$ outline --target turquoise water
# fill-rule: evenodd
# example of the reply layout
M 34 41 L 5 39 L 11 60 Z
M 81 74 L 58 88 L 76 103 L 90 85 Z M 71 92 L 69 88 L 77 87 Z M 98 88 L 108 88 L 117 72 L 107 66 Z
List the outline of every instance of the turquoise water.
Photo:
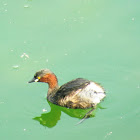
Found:
M 0 38 L 1 54 L 1 82 L 0 105 L 0 139 L 7 140 L 11 139 L 18 140 L 58 139 L 79 139 L 83 140 L 87 139 L 108 140 L 139 140 L 140 136 L 139 132 L 140 126 L 140 104 L 139 100 L 140 96 L 140 67 L 139 63 L 140 57 L 140 43 L 139 39 L 140 33 L 140 7 L 139 9 L 140 1 L 136 0 L 112 1 L 98 0 L 63 0 L 59 1 L 41 0 L 37 1 L 33 0 L 25 0 L 21 1 L 17 0 L 4 0 L 0 2 L 0 28 L 1 34 Z M 59 86 L 77 77 L 81 77 L 101 83 L 106 90 L 107 96 L 93 114 L 91 118 L 85 121 L 81 125 L 76 125 L 87 110 L 77 110 L 62 108 L 47 102 L 46 97 L 48 87 L 46 84 L 38 83 L 28 84 L 27 82 L 33 77 L 34 73 L 43 68 L 49 68 L 57 75 L 59 82 Z

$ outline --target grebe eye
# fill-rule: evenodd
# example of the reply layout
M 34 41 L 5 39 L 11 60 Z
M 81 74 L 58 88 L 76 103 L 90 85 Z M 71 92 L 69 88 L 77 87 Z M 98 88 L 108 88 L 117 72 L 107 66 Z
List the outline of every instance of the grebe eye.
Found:
M 37 77 L 37 79 L 40 79 L 42 77 Z
M 38 82 L 39 81 L 41 77 L 37 76 L 37 75 L 34 76 L 35 82 Z

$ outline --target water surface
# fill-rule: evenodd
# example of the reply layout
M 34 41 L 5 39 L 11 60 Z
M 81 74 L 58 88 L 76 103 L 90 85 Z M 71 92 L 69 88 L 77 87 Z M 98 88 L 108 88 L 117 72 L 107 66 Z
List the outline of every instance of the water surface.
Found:
M 140 7 L 139 9 L 140 2 L 136 0 L 113 1 L 97 0 L 78 0 L 44 1 L 26 0 L 22 1 L 14 0 L 5 0 L 0 2 L 0 25 L 1 35 L 0 39 L 1 53 L 1 83 L 0 106 L 0 135 L 1 139 L 6 140 L 12 139 L 19 140 L 58 139 L 79 139 L 83 140 L 87 139 L 110 140 L 139 140 L 140 136 L 139 132 L 140 126 L 140 104 L 139 100 L 140 96 L 140 67 L 139 63 L 140 59 L 140 43 L 139 39 L 140 33 Z M 49 68 L 57 75 L 59 82 L 59 86 L 77 77 L 81 77 L 101 83 L 107 91 L 107 97 L 100 105 L 104 109 L 98 108 L 94 113 L 92 117 L 79 125 L 76 125 L 84 113 L 84 111 L 67 109 L 48 103 L 46 99 L 47 90 L 48 88 L 46 84 L 38 83 L 30 84 L 26 83 L 31 79 L 35 72 L 43 68 Z

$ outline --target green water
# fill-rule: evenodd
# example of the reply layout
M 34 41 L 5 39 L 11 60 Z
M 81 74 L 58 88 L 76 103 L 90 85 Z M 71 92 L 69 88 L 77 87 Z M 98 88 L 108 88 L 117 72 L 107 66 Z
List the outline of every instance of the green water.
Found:
M 0 67 L 1 77 L 0 108 L 0 140 L 7 140 L 11 139 L 18 140 L 47 140 L 65 139 L 69 140 L 73 139 L 88 140 L 140 140 L 140 104 L 139 100 L 140 96 L 140 43 L 139 39 L 140 35 L 140 1 L 136 0 L 119 0 L 115 1 L 109 0 L 30 0 L 4 0 L 0 2 L 0 25 L 1 69 Z M 77 77 L 81 77 L 101 83 L 106 90 L 107 96 L 94 113 L 91 118 L 85 121 L 81 125 L 76 125 L 86 110 L 73 110 L 64 108 L 48 103 L 45 99 L 48 87 L 46 84 L 38 83 L 28 84 L 27 82 L 33 77 L 34 73 L 43 68 L 49 68 L 56 74 L 61 85 Z

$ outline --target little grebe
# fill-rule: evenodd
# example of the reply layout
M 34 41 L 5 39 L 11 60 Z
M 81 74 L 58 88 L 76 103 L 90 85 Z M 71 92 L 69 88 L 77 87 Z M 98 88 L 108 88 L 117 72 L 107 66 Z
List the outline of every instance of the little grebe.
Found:
M 95 106 L 106 96 L 105 93 L 104 89 L 98 84 L 92 81 L 81 78 L 78 78 L 69 82 L 65 84 L 60 87 L 58 85 L 57 76 L 56 78 L 55 74 L 48 69 L 44 69 L 35 73 L 34 78 L 28 83 L 37 82 L 41 82 L 48 83 L 49 87 L 47 97 L 48 101 L 58 105 L 70 108 L 79 108 L 83 109 L 93 107 Z

